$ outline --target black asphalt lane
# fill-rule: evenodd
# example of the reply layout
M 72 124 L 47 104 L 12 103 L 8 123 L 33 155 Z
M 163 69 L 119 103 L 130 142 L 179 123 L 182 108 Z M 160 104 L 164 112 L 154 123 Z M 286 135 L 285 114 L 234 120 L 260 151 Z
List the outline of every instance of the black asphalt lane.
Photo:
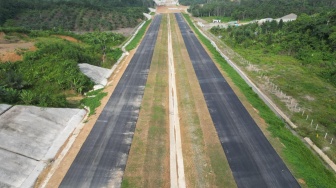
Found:
M 140 106 L 144 92 L 145 84 L 146 83 L 160 24 L 162 16 L 156 16 L 150 26 L 146 34 L 137 51 L 132 59 L 115 89 L 112 95 L 85 142 L 79 152 L 69 170 L 61 183 L 60 187 L 73 188 L 78 187 L 85 188 L 90 187 L 94 188 L 109 187 L 120 187 L 122 178 L 134 132 L 139 113 Z
M 187 24 L 181 14 L 175 14 L 179 26 L 186 46 L 199 82 L 211 116 L 215 126 L 224 151 L 226 155 L 231 169 L 238 187 L 262 188 L 269 187 L 281 187 L 285 188 L 296 187 L 300 187 L 296 180 L 292 175 L 281 159 L 261 131 L 219 71 L 196 37 Z

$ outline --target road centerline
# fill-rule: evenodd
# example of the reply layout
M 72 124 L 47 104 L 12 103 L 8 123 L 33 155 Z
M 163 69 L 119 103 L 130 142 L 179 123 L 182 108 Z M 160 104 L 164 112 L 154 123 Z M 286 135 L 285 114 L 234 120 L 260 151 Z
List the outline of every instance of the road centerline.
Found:
M 170 14 L 168 14 L 168 48 L 169 82 L 169 113 L 170 135 L 170 167 L 171 187 L 178 187 L 182 188 L 186 187 L 184 169 L 183 157 L 182 148 L 180 128 L 177 97 L 174 62 L 171 33 Z

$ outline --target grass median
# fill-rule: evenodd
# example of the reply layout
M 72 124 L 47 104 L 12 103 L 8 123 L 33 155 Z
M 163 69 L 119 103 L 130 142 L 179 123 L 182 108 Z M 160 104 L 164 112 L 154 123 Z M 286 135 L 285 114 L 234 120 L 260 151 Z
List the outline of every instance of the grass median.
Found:
M 142 102 L 138 120 L 130 151 L 122 184 L 122 188 L 133 187 L 169 187 L 169 129 L 168 98 L 168 79 L 167 56 L 167 20 L 166 16 L 163 16 L 155 48 Z
M 187 187 L 224 187 L 236 187 L 235 181 L 219 140 L 205 101 L 197 78 L 190 59 L 186 48 L 181 34 L 174 16 L 171 16 L 172 38 L 174 53 L 174 60 L 176 71 L 176 81 L 178 97 L 179 110 L 182 138 L 183 155 L 184 161 Z

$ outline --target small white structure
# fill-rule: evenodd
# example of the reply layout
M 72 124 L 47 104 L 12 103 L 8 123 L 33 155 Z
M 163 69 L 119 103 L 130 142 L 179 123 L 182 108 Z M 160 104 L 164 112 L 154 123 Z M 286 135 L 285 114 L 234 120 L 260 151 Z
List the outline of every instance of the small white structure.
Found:
M 276 21 L 279 22 L 280 22 L 281 18 L 283 21 L 283 22 L 287 22 L 296 20 L 297 19 L 297 15 L 293 13 L 292 13 L 290 14 L 289 14 L 280 18 L 277 18 Z
M 234 26 L 232 25 L 238 24 L 238 21 L 232 21 L 228 22 L 229 27 L 230 26 Z
M 213 23 L 221 23 L 221 20 L 215 19 L 213 19 Z
M 200 27 L 204 27 L 205 25 L 201 22 L 197 22 L 197 23 Z
M 266 22 L 270 22 L 274 19 L 272 18 L 266 18 L 258 20 L 258 24 L 261 25 Z

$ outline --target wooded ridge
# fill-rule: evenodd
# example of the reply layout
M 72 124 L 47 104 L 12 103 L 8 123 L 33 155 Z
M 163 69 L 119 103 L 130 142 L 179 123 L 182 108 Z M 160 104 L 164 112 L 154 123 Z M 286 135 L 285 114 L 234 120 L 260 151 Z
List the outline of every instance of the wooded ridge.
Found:
M 59 30 L 82 31 L 111 30 L 128 27 L 135 27 L 143 18 L 143 12 L 148 12 L 147 8 L 150 4 L 150 1 L 145 0 L 141 1 L 132 0 L 118 1 L 91 0 L 83 1 L 74 0 L 68 1 L 59 1 L 37 0 L 30 1 L 24 0 L 14 0 L 10 1 L 4 0 L 0 0 L 0 26 L 11 27 L 23 27 L 28 29 L 43 30 L 48 29 Z

